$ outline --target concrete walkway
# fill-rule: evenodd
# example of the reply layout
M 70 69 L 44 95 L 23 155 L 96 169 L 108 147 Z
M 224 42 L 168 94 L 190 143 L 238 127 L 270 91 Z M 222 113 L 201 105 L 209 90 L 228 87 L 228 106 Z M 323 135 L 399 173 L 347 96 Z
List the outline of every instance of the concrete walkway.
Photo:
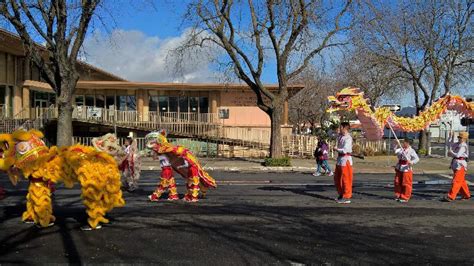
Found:
M 292 167 L 266 167 L 262 165 L 263 159 L 239 158 L 230 159 L 220 158 L 200 158 L 200 160 L 206 170 L 215 171 L 260 172 L 258 171 L 276 172 L 299 172 L 310 173 L 315 171 L 315 161 L 312 159 L 292 159 Z M 367 157 L 363 160 L 354 157 L 354 172 L 371 174 L 376 173 L 393 173 L 393 165 L 395 165 L 397 160 L 395 156 L 378 156 L 374 157 Z M 416 174 L 452 174 L 449 168 L 450 162 L 450 158 L 443 158 L 421 157 L 419 163 L 415 166 L 414 170 Z M 145 158 L 142 163 L 142 170 L 159 170 L 159 163 L 148 158 Z M 472 167 L 467 171 L 470 175 L 474 174 L 474 168 Z M 333 168 L 335 164 L 335 160 L 330 160 L 329 163 Z

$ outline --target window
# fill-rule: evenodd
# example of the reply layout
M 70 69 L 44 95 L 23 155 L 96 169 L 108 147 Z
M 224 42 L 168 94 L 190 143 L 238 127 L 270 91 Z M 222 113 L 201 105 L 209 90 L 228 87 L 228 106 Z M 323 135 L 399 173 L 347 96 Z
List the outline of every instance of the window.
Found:
M 136 109 L 136 98 L 135 96 L 121 95 L 120 96 L 116 96 L 116 104 L 117 104 L 116 108 L 117 110 L 126 111 L 135 111 Z
M 116 98 L 116 102 L 115 100 L 116 106 L 116 110 L 126 111 L 124 110 L 126 110 L 126 106 L 125 102 L 126 100 L 126 96 L 121 96 L 117 95 Z
M 94 95 L 85 95 L 85 105 L 88 106 L 94 106 Z
M 6 90 L 7 89 L 6 86 L 0 85 L 0 105 L 4 105 L 5 104 L 5 100 Z
M 31 100 L 30 106 L 35 107 L 46 108 L 50 106 L 55 104 L 55 96 L 53 93 L 41 92 L 37 91 L 33 91 L 32 95 Z
M 168 112 L 169 110 L 168 101 L 168 97 L 164 96 L 160 96 L 159 99 L 159 104 L 160 112 Z
M 75 98 L 76 106 L 83 106 L 84 104 L 84 96 L 82 95 L 77 95 Z
M 149 111 L 153 111 L 154 112 L 158 110 L 158 103 L 159 99 L 158 96 L 149 96 Z
M 179 97 L 179 111 L 183 113 L 185 113 L 189 112 L 188 97 Z
M 137 110 L 136 99 L 136 97 L 134 96 L 126 96 L 126 100 L 127 110 L 129 111 L 133 111 Z
M 95 102 L 96 100 L 95 106 L 101 108 L 105 108 L 105 97 L 102 95 L 96 95 L 95 98 Z
M 49 94 L 49 99 L 48 106 L 55 105 L 56 103 L 56 95 L 54 94 Z
M 209 102 L 208 97 L 199 97 L 199 112 L 202 113 L 208 113 L 209 111 Z
M 108 109 L 114 109 L 115 107 L 115 96 L 106 96 L 106 105 Z
M 190 110 L 189 111 L 193 113 L 197 113 L 198 112 L 198 108 L 199 98 L 197 97 L 190 97 L 189 100 L 189 106 Z
M 169 112 L 178 112 L 178 97 L 169 97 Z

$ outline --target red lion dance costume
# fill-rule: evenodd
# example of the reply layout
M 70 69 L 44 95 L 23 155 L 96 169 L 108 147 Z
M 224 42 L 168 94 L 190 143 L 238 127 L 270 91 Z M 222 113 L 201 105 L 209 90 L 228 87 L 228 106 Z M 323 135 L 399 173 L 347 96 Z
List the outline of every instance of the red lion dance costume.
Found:
M 154 158 L 158 157 L 162 168 L 161 180 L 160 184 L 152 195 L 149 196 L 150 200 L 154 201 L 158 200 L 163 192 L 168 188 L 169 190 L 169 200 L 175 200 L 179 198 L 176 189 L 176 184 L 173 175 L 173 169 L 187 180 L 186 183 L 187 192 L 184 197 L 183 200 L 190 202 L 197 202 L 199 197 L 200 192 L 204 197 L 208 188 L 216 188 L 216 182 L 202 167 L 194 155 L 187 149 L 181 146 L 176 146 L 168 142 L 166 138 L 166 132 L 162 130 L 158 132 L 152 132 L 145 136 L 146 148 L 152 153 Z

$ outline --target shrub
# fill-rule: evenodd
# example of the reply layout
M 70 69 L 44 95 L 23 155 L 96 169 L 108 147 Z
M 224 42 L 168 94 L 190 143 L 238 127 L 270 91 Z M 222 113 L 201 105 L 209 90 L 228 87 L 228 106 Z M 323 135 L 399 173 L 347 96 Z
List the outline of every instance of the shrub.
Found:
M 419 155 L 427 155 L 427 150 L 425 149 L 419 149 L 418 152 Z
M 264 166 L 291 166 L 291 161 L 289 157 L 275 158 L 271 158 L 267 157 L 264 162 Z

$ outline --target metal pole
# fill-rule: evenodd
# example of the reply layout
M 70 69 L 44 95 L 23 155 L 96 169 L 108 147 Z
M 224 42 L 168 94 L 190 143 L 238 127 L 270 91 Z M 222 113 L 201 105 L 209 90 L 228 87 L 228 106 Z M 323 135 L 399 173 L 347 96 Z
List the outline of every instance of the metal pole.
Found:
M 390 151 L 391 147 L 390 142 L 391 144 L 391 136 L 392 130 L 391 130 L 389 132 L 389 138 L 388 139 L 389 143 L 387 151 L 387 155 L 390 155 Z M 391 129 L 391 126 L 390 128 Z
M 445 125 L 445 142 L 444 157 L 448 157 L 448 141 L 449 143 L 448 136 L 448 129 L 447 124 L 442 123 Z

